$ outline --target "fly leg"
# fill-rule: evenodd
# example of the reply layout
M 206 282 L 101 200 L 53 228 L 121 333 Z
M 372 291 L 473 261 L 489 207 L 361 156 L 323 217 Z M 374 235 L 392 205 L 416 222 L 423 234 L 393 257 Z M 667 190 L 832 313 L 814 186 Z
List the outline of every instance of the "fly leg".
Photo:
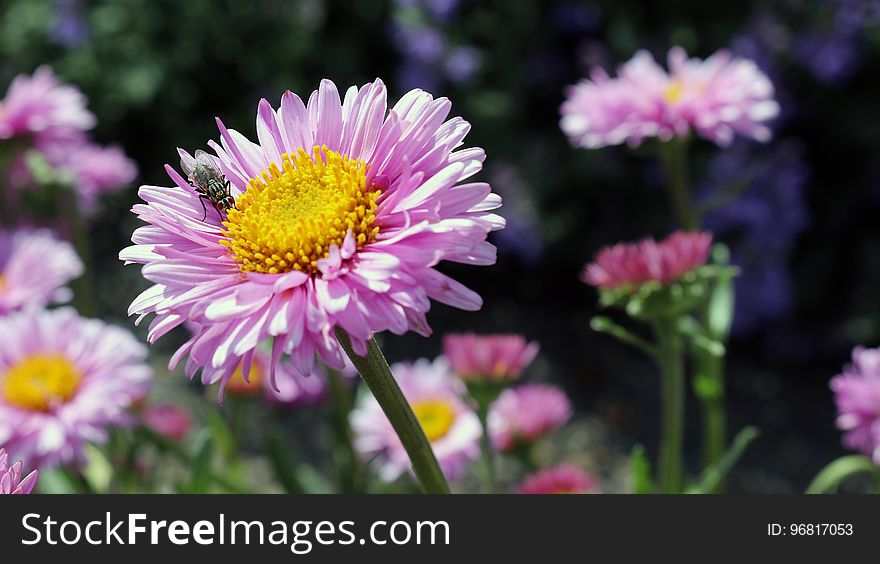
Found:
M 207 212 L 205 202 L 206 200 L 211 201 L 209 200 L 211 199 L 204 195 L 199 194 L 199 198 L 203 207 L 203 212 L 204 212 L 202 221 L 205 221 L 207 214 Z

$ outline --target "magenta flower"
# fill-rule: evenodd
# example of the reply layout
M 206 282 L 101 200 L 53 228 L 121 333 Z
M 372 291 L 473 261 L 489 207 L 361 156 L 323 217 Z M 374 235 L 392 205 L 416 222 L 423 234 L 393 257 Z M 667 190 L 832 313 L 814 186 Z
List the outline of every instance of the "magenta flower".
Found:
M 880 465 L 880 348 L 870 349 L 856 347 L 852 354 L 852 364 L 844 368 L 843 372 L 831 380 L 830 386 L 834 393 L 838 412 L 837 425 L 844 433 L 843 441 L 846 446 L 870 456 L 876 463 Z
M 193 425 L 193 421 L 188 411 L 182 408 L 172 404 L 148 405 L 140 414 L 142 424 L 154 432 L 173 441 L 181 441 L 188 435 Z
M 543 469 L 527 477 L 519 487 L 518 493 L 525 494 L 581 494 L 594 491 L 598 488 L 595 480 L 573 465 L 567 464 L 562 464 L 551 468 Z
M 685 274 L 706 264 L 712 244 L 712 235 L 704 232 L 675 232 L 659 243 L 650 237 L 635 243 L 619 244 L 601 249 L 594 262 L 586 266 L 582 279 L 587 283 L 600 288 L 615 288 L 640 285 L 649 282 L 654 282 L 664 285 L 677 281 Z
M 470 333 L 466 334 L 452 334 L 444 336 L 444 355 L 449 359 L 454 373 L 464 379 L 514 380 L 519 377 L 524 369 L 532 362 L 540 348 L 537 342 L 528 342 L 521 335 L 477 335 Z
M 675 137 L 686 137 L 691 131 L 721 146 L 729 145 L 736 134 L 762 141 L 770 140 L 771 132 L 765 123 L 779 114 L 773 85 L 752 61 L 733 56 L 728 51 L 720 51 L 705 60 L 689 58 L 683 49 L 674 46 L 668 54 L 668 72 L 658 65 L 648 52 L 641 51 L 619 69 L 618 78 L 611 78 L 601 69 L 594 70 L 591 78 L 569 88 L 566 99 L 561 108 L 561 127 L 576 147 L 594 148 L 627 142 L 634 147 L 651 136 L 666 141 Z
M 0 232 L 0 315 L 26 308 L 65 302 L 71 298 L 71 293 L 66 284 L 83 273 L 83 265 L 73 247 L 69 243 L 55 239 L 48 230 L 22 230 L 14 232 Z
M 5 448 L 0 448 L 0 494 L 30 494 L 36 484 L 38 476 L 38 471 L 34 470 L 22 479 L 22 462 L 18 461 L 10 466 L 8 462 L 9 458 Z
M 46 143 L 66 140 L 77 137 L 81 132 L 92 128 L 95 124 L 95 117 L 86 108 L 86 98 L 75 86 L 60 84 L 51 69 L 45 65 L 35 71 L 33 75 L 19 75 L 11 83 L 4 98 L 0 103 L 0 139 L 8 139 L 21 136 L 32 137 L 36 146 L 42 146 Z
M 482 433 L 479 418 L 464 404 L 462 383 L 453 376 L 446 358 L 440 357 L 431 362 L 422 358 L 414 363 L 399 363 L 392 366 L 392 371 L 423 430 L 446 477 L 451 480 L 459 479 L 479 454 L 479 441 Z M 372 394 L 364 393 L 359 396 L 357 405 L 350 417 L 352 428 L 355 435 L 355 447 L 364 458 L 369 460 L 376 459 L 379 464 L 379 476 L 386 481 L 393 481 L 410 468 L 410 461 L 400 440 Z
M 127 157 L 121 148 L 114 146 L 106 147 L 90 143 L 78 146 L 67 151 L 61 163 L 53 163 L 68 171 L 73 177 L 74 186 L 77 193 L 80 207 L 86 213 L 93 212 L 101 196 L 129 185 L 136 178 L 138 170 L 134 162 Z
M 572 408 L 570 402 L 564 392 L 556 386 L 544 384 L 524 384 L 504 391 L 492 405 L 489 416 L 489 428 L 493 444 L 500 452 L 508 452 L 523 444 L 530 444 L 566 423 L 572 415 Z
M 465 310 L 478 310 L 483 303 L 478 295 L 434 268 L 443 260 L 476 265 L 494 264 L 495 248 L 485 240 L 489 232 L 504 227 L 504 219 L 490 212 L 502 203 L 486 183 L 460 183 L 482 169 L 483 149 L 460 149 L 470 124 L 458 117 L 446 120 L 451 103 L 418 90 L 411 91 L 387 112 L 385 85 L 380 81 L 348 89 L 342 102 L 334 84 L 325 79 L 305 104 L 292 92 L 285 93 L 278 110 L 261 100 L 257 118 L 258 145 L 218 121 L 222 141 L 210 144 L 217 155 L 215 164 L 230 183 L 235 207 L 204 206 L 188 181 L 169 166 L 173 187 L 143 186 L 139 193 L 146 202 L 133 209 L 149 225 L 134 232 L 132 246 L 119 253 L 122 261 L 143 264 L 143 275 L 155 284 L 134 301 L 129 313 L 156 314 L 148 333 L 151 343 L 186 320 L 199 324 L 199 332 L 173 356 L 172 366 L 188 355 L 185 372 L 190 378 L 201 369 L 204 384 L 228 379 L 242 361 L 249 366 L 257 344 L 274 337 L 269 379 L 280 357 L 286 353 L 299 374 L 312 374 L 317 353 L 330 368 L 343 369 L 345 356 L 335 337 L 336 328 L 347 332 L 358 355 L 366 354 L 366 342 L 378 331 L 431 333 L 426 318 L 432 299 Z
M 80 318 L 72 308 L 23 312 L 0 318 L 0 442 L 13 454 L 32 466 L 82 462 L 82 444 L 106 441 L 108 427 L 130 423 L 128 410 L 132 403 L 145 397 L 151 382 L 151 370 L 145 363 L 147 350 L 128 332 L 97 320 Z

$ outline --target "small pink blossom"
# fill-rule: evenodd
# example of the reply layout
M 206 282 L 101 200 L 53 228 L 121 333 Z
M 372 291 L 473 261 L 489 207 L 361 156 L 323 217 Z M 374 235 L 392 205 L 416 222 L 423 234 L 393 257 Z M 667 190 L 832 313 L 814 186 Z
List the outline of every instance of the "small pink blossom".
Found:
M 573 465 L 567 464 L 562 464 L 557 466 L 541 470 L 527 477 L 519 487 L 518 493 L 525 494 L 581 494 L 594 491 L 598 488 L 595 480 Z
M 544 384 L 524 384 L 504 391 L 492 405 L 489 417 L 489 425 L 493 443 L 498 450 L 507 452 L 515 448 L 518 444 L 531 443 L 565 424 L 572 415 L 572 408 L 570 402 L 564 392 L 556 386 Z
M 18 461 L 10 466 L 8 453 L 4 448 L 0 448 L 0 494 L 30 494 L 37 482 L 38 474 L 37 469 L 31 472 L 22 479 L 22 462 Z
M 80 145 L 68 153 L 59 165 L 73 176 L 74 187 L 78 195 L 80 207 L 87 213 L 92 212 L 101 196 L 127 186 L 136 178 L 138 171 L 136 164 L 128 158 L 120 147 L 114 146 L 104 146 L 90 143 L 84 145 Z
M 595 148 L 627 142 L 634 147 L 645 139 L 655 137 L 663 141 L 686 136 L 692 131 L 721 146 L 729 145 L 736 134 L 762 141 L 768 141 L 772 134 L 766 123 L 780 112 L 772 83 L 753 61 L 734 56 L 726 51 L 718 51 L 707 59 L 689 58 L 682 48 L 673 46 L 668 55 L 668 72 L 661 67 L 647 51 L 640 51 L 618 70 L 618 78 L 611 78 L 602 69 L 595 69 L 589 78 L 569 88 L 566 99 L 561 108 L 561 127 L 576 147 Z
M 838 412 L 837 425 L 844 433 L 843 441 L 846 446 L 872 457 L 876 463 L 880 465 L 880 348 L 870 349 L 856 347 L 852 353 L 852 364 L 844 368 L 843 372 L 831 380 L 830 386 L 834 393 Z
M 647 238 L 635 243 L 624 243 L 604 248 L 599 253 L 594 262 L 586 266 L 582 279 L 587 283 L 600 288 L 613 288 L 655 282 L 665 285 L 678 280 L 685 274 L 707 263 L 712 241 L 712 235 L 704 232 L 676 232 L 660 242 Z
M 145 408 L 141 414 L 141 420 L 144 425 L 156 433 L 169 439 L 175 441 L 180 441 L 186 437 L 192 428 L 193 422 L 192 418 L 188 411 L 182 408 L 172 404 L 162 404 L 160 405 L 151 405 Z
M 534 359 L 540 348 L 537 342 L 529 342 L 521 335 L 477 335 L 470 333 L 466 334 L 452 334 L 444 336 L 444 354 L 449 360 L 455 374 L 464 379 L 514 380 L 520 376 L 523 371 Z

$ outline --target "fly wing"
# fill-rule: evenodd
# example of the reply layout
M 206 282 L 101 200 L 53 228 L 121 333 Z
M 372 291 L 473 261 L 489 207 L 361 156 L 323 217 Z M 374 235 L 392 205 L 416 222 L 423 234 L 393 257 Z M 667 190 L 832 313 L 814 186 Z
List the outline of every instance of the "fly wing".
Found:
M 222 176 L 214 158 L 203 150 L 200 149 L 195 151 L 194 155 L 196 164 L 206 167 L 211 172 L 214 177 L 219 178 Z
M 181 158 L 180 162 L 181 168 L 188 178 L 193 179 L 193 174 L 195 170 L 196 163 L 196 159 L 186 151 L 178 147 L 178 153 Z M 196 151 L 196 155 L 198 156 L 199 151 Z

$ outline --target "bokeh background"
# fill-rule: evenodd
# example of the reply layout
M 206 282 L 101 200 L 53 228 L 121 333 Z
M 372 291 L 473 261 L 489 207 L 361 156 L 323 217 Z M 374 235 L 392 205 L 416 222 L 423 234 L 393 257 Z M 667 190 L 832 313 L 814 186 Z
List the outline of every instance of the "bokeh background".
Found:
M 614 484 L 634 443 L 656 448 L 658 378 L 652 366 L 633 351 L 588 328 L 596 309 L 596 292 L 578 280 L 582 267 L 603 244 L 668 233 L 673 227 L 656 160 L 621 147 L 589 152 L 570 148 L 557 123 L 564 90 L 596 65 L 612 69 L 643 47 L 662 59 L 674 43 L 703 58 L 721 47 L 755 60 L 774 82 L 782 109 L 770 144 L 739 141 L 726 150 L 699 143 L 692 173 L 700 200 L 713 208 L 704 222 L 730 249 L 740 268 L 734 337 L 728 358 L 731 429 L 756 424 L 762 432 L 731 477 L 730 490 L 745 492 L 800 492 L 817 470 L 843 452 L 828 381 L 846 361 L 853 345 L 880 342 L 880 158 L 880 2 L 869 0 L 701 1 L 398 0 L 359 2 L 343 0 L 221 0 L 216 2 L 41 0 L 0 1 L 0 84 L 45 63 L 84 91 L 97 118 L 96 141 L 121 145 L 140 168 L 138 183 L 168 184 L 162 165 L 177 162 L 175 147 L 198 148 L 217 136 L 213 116 L 253 138 L 256 104 L 262 96 L 276 104 L 285 88 L 306 96 L 326 76 L 342 87 L 382 77 L 393 99 L 418 86 L 453 100 L 453 112 L 474 124 L 467 144 L 486 148 L 488 156 L 483 176 L 504 198 L 508 228 L 492 235 L 501 252 L 496 267 L 446 269 L 485 297 L 486 306 L 476 314 L 435 305 L 430 317 L 436 337 L 386 337 L 383 345 L 391 361 L 438 355 L 444 331 L 517 332 L 539 341 L 543 347 L 533 377 L 561 383 L 577 405 L 576 423 L 558 437 L 554 448 L 588 452 L 586 464 Z M 135 267 L 124 268 L 116 257 L 138 223 L 128 211 L 137 198 L 133 187 L 107 198 L 91 232 L 100 317 L 129 326 L 125 309 L 145 284 Z M 200 399 L 203 391 L 164 371 L 157 359 L 159 394 L 176 395 L 182 389 Z M 690 418 L 688 430 L 694 469 L 698 458 L 698 418 Z M 307 453 L 322 441 L 294 422 Z M 170 353 L 185 336 L 181 333 L 158 344 L 157 357 Z

